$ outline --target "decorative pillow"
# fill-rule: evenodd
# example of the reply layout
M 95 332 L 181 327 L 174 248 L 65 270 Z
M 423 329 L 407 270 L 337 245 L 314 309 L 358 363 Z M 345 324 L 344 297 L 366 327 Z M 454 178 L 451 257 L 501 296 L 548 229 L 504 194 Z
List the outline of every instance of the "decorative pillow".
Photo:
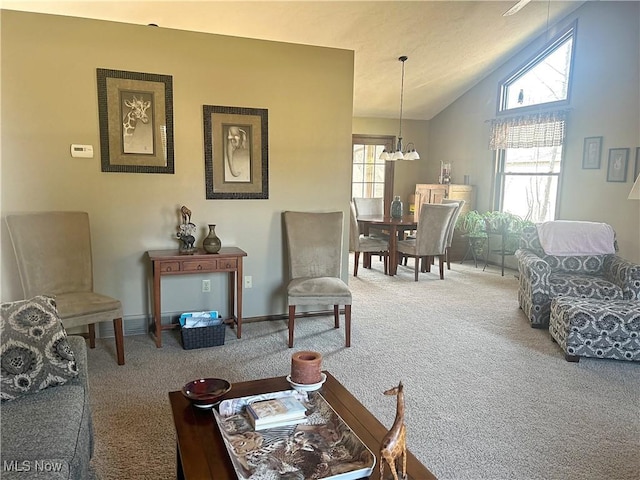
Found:
M 0 397 L 2 401 L 12 400 L 29 393 L 33 393 L 52 386 L 61 385 L 78 375 L 76 360 L 67 340 L 67 336 L 58 314 L 54 298 L 43 295 L 26 300 L 0 304 Z

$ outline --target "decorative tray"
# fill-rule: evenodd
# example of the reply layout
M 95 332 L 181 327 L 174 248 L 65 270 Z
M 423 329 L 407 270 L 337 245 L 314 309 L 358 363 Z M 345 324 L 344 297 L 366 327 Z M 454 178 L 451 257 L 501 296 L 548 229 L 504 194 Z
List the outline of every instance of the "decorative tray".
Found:
M 310 392 L 292 390 L 225 400 L 220 403 L 218 411 L 212 410 L 239 480 L 255 480 L 265 478 L 281 478 L 341 480 L 359 479 L 371 475 L 377 458 L 335 411 L 319 392 Z M 308 406 L 307 419 L 301 424 L 254 431 L 249 422 L 245 408 L 249 402 L 276 398 L 290 394 Z

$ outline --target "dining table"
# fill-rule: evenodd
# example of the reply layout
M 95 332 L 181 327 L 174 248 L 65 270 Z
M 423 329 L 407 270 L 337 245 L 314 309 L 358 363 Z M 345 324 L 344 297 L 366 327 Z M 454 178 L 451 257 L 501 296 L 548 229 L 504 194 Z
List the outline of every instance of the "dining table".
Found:
M 368 235 L 370 226 L 374 225 L 388 231 L 389 232 L 388 251 L 389 258 L 388 265 L 388 275 L 396 275 L 397 271 L 398 261 L 397 242 L 404 238 L 405 232 L 417 229 L 417 217 L 413 214 L 408 214 L 398 218 L 387 215 L 363 215 L 357 216 L 358 224 L 362 226 L 362 231 L 364 235 Z

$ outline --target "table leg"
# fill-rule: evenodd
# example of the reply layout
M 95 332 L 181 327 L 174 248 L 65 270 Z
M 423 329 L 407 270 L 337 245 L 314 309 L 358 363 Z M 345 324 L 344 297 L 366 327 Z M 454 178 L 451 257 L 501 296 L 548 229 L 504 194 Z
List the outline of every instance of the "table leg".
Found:
M 398 262 L 397 245 L 397 239 L 398 231 L 395 225 L 390 225 L 389 242 L 389 275 L 391 276 L 396 275 L 397 271 Z
M 237 339 L 241 338 L 242 320 L 242 314 L 243 292 L 243 261 L 242 257 L 238 257 L 238 266 L 236 284 L 236 289 L 237 293 L 236 298 L 237 304 L 236 308 L 237 326 Z
M 159 348 L 162 346 L 162 336 L 161 313 L 161 275 L 159 269 L 154 262 L 152 266 L 153 272 L 153 310 L 155 334 L 155 339 L 156 347 Z

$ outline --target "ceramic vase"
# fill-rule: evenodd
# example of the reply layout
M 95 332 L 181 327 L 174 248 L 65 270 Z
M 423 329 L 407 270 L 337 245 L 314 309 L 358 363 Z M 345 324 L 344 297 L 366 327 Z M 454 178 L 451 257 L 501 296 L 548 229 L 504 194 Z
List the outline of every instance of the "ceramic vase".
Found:
M 204 238 L 203 243 L 203 249 L 208 253 L 218 253 L 221 247 L 221 242 L 218 236 L 216 235 L 215 230 L 216 224 L 209 224 L 209 231 L 208 236 Z
M 394 218 L 402 218 L 403 216 L 403 205 L 400 199 L 400 196 L 395 196 L 393 201 L 391 203 L 391 217 Z

